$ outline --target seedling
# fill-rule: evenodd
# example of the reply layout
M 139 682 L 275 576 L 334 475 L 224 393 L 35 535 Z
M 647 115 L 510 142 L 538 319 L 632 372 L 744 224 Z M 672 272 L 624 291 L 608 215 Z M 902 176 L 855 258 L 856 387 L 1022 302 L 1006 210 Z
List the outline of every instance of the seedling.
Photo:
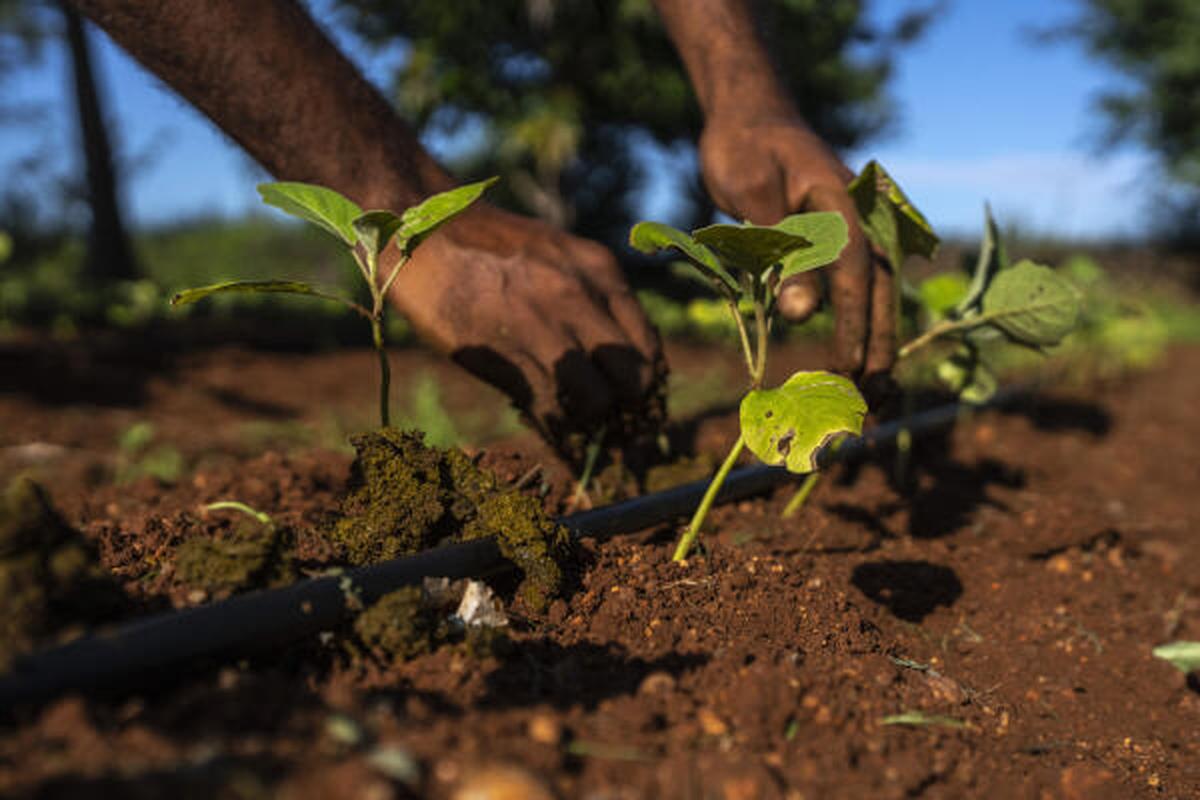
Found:
M 367 307 L 345 297 L 301 282 L 281 280 L 251 281 L 229 281 L 181 291 L 170 300 L 173 306 L 187 305 L 218 293 L 282 293 L 312 296 L 341 304 L 366 319 L 371 327 L 373 345 L 378 357 L 380 376 L 379 408 L 381 425 L 386 428 L 390 423 L 390 368 L 385 346 L 385 324 L 386 298 L 391 286 L 418 246 L 441 226 L 468 208 L 498 179 L 492 178 L 434 195 L 399 215 L 387 210 L 364 211 L 351 200 L 328 188 L 304 183 L 284 182 L 262 184 L 257 188 L 264 202 L 318 226 L 337 238 L 348 247 L 370 293 L 371 305 Z M 385 276 L 380 274 L 380 257 L 393 242 L 400 255 Z
M 273 530 L 275 526 L 274 522 L 270 515 L 240 501 L 227 500 L 208 503 L 203 507 L 205 511 L 233 510 L 238 511 L 250 517 L 269 530 Z
M 854 384 L 844 377 L 825 371 L 798 371 L 777 388 L 763 388 L 770 331 L 778 287 L 787 277 L 828 265 L 838 257 L 848 240 L 847 223 L 839 213 L 819 212 L 789 216 L 773 226 L 721 224 L 700 228 L 689 234 L 658 222 L 640 222 L 631 230 L 630 244 L 643 253 L 676 250 L 724 302 L 736 326 L 749 380 L 749 389 L 741 400 L 739 419 L 741 432 L 708 487 L 687 528 L 680 537 L 673 557 L 677 562 L 686 558 L 718 493 L 743 449 L 747 447 L 767 464 L 782 465 L 794 473 L 815 471 L 818 451 L 842 434 L 860 434 L 867 406 Z
M 1080 312 L 1080 295 L 1071 282 L 1050 268 L 1025 259 L 1011 265 L 989 209 L 985 208 L 984 234 L 975 270 L 969 281 L 964 276 L 953 273 L 937 275 L 914 287 L 899 279 L 896 307 L 899 316 L 901 293 L 921 308 L 925 329 L 898 350 L 897 361 L 902 361 L 937 343 L 944 351 L 936 366 L 938 378 L 967 403 L 982 403 L 989 399 L 998 387 L 998 380 L 984 353 L 988 344 L 1007 343 L 1040 351 L 1059 342 L 1076 327 Z M 933 257 L 940 242 L 930 224 L 885 170 L 872 160 L 848 186 L 863 229 L 874 246 L 884 253 L 898 274 L 908 256 Z M 818 480 L 815 473 L 808 477 L 782 513 L 786 517 L 794 515 L 804 504 Z M 911 438 L 904 430 L 897 438 L 897 473 L 904 473 Z
M 1159 659 L 1166 660 L 1182 672 L 1186 674 L 1200 670 L 1200 642 L 1194 641 L 1177 641 L 1168 644 L 1162 645 L 1153 649 L 1152 654 Z

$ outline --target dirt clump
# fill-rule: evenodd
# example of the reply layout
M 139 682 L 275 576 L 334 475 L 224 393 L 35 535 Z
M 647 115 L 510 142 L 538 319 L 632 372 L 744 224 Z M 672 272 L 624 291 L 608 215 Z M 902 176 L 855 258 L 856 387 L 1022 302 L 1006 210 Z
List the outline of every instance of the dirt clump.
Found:
M 534 611 L 541 611 L 561 590 L 563 579 L 562 565 L 570 552 L 570 534 L 545 513 L 539 501 L 501 483 L 495 475 L 477 466 L 464 452 L 426 446 L 420 433 L 387 428 L 351 438 L 357 457 L 352 465 L 348 491 L 331 534 L 348 563 L 359 565 L 377 563 L 455 541 L 494 537 L 501 551 L 524 575 L 518 593 Z
M 7 669 L 19 655 L 73 624 L 99 621 L 119 611 L 125 598 L 101 565 L 94 546 L 63 521 L 40 486 L 29 478 L 19 477 L 9 484 L 0 500 L 0 669 Z
M 284 585 L 295 580 L 296 574 L 292 561 L 291 537 L 273 525 L 247 520 L 238 524 L 229 536 L 205 535 L 191 537 L 178 546 L 175 556 L 175 574 L 182 584 L 211 593 L 227 593 L 255 588 Z
M 370 657 L 384 664 L 396 664 L 430 652 L 444 645 L 461 645 L 470 656 L 478 658 L 505 654 L 510 644 L 503 625 L 479 624 L 462 618 L 462 600 L 472 582 L 443 579 L 426 579 L 422 586 L 407 586 L 384 595 L 360 614 L 353 623 L 354 635 Z

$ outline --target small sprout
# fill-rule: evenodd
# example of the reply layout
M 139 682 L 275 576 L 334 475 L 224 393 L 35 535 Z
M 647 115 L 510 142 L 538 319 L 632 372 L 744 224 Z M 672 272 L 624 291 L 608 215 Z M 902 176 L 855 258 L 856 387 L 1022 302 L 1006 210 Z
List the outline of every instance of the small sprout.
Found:
M 226 500 L 209 503 L 204 506 L 204 511 L 233 510 L 239 511 L 251 517 L 264 527 L 272 531 L 275 527 L 273 519 L 267 514 L 239 501 Z
M 1194 641 L 1177 641 L 1154 648 L 1152 654 L 1157 658 L 1167 661 L 1182 672 L 1186 674 L 1200 670 L 1200 642 Z
M 689 234 L 658 222 L 640 222 L 630 231 L 630 245 L 645 253 L 676 250 L 723 301 L 737 331 L 751 386 L 741 403 L 741 432 L 716 473 L 675 550 L 674 560 L 685 559 L 724 481 L 746 445 L 767 463 L 780 464 L 797 473 L 814 470 L 817 451 L 841 434 L 860 434 L 866 403 L 850 381 L 828 372 L 798 372 L 774 390 L 763 388 L 771 323 L 779 286 L 785 277 L 826 266 L 836 260 L 848 242 L 848 227 L 843 217 L 834 211 L 792 215 L 771 226 L 719 224 L 700 228 Z
M 369 308 L 340 295 L 299 282 L 282 280 L 228 281 L 181 291 L 173 296 L 171 304 L 175 306 L 187 305 L 218 293 L 282 293 L 309 296 L 340 303 L 369 321 L 380 370 L 379 404 L 381 425 L 386 428 L 390 423 L 390 368 L 385 347 L 385 316 L 387 295 L 400 271 L 408 262 L 417 246 L 441 226 L 467 209 L 498 179 L 492 178 L 434 195 L 398 215 L 388 210 L 363 210 L 351 200 L 328 188 L 299 182 L 277 182 L 258 186 L 263 202 L 323 229 L 341 241 L 349 250 L 370 293 L 371 303 Z M 385 276 L 380 275 L 380 258 L 392 243 L 400 254 Z
M 898 725 L 918 727 L 937 726 L 958 729 L 964 729 L 969 728 L 968 723 L 953 717 L 927 714 L 921 711 L 914 710 L 884 717 L 880 723 L 884 725 Z

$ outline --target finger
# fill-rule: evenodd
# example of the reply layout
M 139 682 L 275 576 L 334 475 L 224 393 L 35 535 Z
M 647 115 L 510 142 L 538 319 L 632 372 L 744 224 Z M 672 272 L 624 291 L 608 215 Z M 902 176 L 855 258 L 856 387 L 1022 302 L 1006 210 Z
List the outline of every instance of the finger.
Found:
M 586 352 L 608 380 L 623 406 L 634 405 L 643 398 L 650 387 L 653 377 L 652 362 L 630 339 L 614 318 L 596 308 L 595 313 L 581 314 L 575 316 L 571 323 L 572 331 Z
M 873 263 L 870 333 L 864 372 L 868 376 L 889 372 L 895 361 L 896 346 L 897 300 L 895 294 L 895 273 L 886 260 L 876 254 L 872 259 Z
M 778 296 L 778 310 L 784 319 L 792 323 L 801 323 L 807 320 L 819 309 L 821 302 L 821 283 L 818 275 L 814 270 L 789 277 L 782 283 Z
M 833 367 L 836 371 L 853 376 L 859 376 L 865 361 L 870 315 L 872 255 L 860 226 L 850 224 L 848 244 L 837 261 L 829 270 L 830 295 L 835 315 Z M 810 198 L 812 209 L 839 211 L 849 223 L 856 219 L 849 197 L 841 187 L 821 188 L 814 190 Z

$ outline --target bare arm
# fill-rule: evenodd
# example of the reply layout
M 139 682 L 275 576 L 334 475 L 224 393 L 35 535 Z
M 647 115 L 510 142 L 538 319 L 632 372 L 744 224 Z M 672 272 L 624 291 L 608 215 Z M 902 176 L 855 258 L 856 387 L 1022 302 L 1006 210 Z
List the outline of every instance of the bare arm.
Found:
M 886 372 L 893 362 L 895 345 L 892 270 L 870 250 L 857 221 L 856 211 L 844 187 L 853 175 L 830 148 L 804 123 L 784 89 L 756 29 L 749 0 L 656 0 L 656 5 L 694 86 L 706 119 L 699 150 L 707 188 L 717 205 L 733 216 L 767 225 L 801 209 L 841 211 L 851 228 L 850 244 L 830 274 L 830 293 L 836 313 L 834 367 L 854 375 Z M 821 294 L 816 273 L 790 279 L 780 293 L 780 311 L 791 320 L 804 320 L 816 309 Z
M 620 430 L 622 421 L 661 420 L 661 355 L 657 338 L 607 250 L 543 224 L 481 204 L 423 245 L 392 287 L 391 298 L 428 343 L 509 394 L 545 435 L 560 444 L 572 433 L 607 423 L 609 431 Z M 449 175 L 422 149 L 414 133 L 325 36 L 295 0 L 71 0 L 131 54 L 211 118 L 277 178 L 319 183 L 334 188 L 366 207 L 400 209 L 452 184 Z

